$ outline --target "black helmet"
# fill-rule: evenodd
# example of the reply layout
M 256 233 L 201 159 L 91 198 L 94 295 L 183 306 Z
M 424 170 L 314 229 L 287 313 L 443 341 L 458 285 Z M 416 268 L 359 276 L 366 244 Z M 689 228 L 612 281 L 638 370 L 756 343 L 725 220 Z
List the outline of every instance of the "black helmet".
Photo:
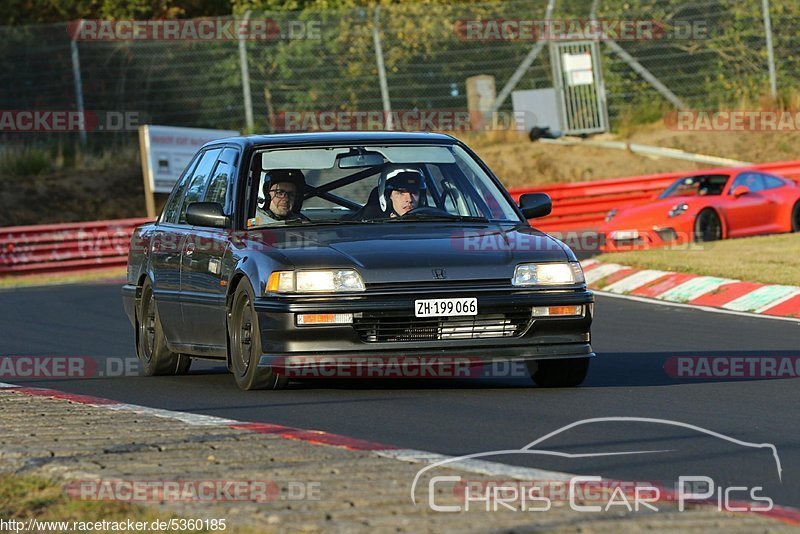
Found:
M 297 196 L 290 212 L 299 213 L 302 207 L 305 184 L 305 175 L 298 169 L 276 169 L 274 170 L 266 171 L 266 175 L 263 186 L 263 195 L 266 202 L 265 209 L 269 210 L 269 191 L 275 184 L 288 182 L 295 184 L 297 192 Z

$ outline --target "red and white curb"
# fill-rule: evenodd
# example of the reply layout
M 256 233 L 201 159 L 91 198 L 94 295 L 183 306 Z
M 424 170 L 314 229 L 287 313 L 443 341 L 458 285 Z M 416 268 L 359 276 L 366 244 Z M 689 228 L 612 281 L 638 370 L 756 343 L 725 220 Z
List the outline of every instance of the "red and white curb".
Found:
M 771 285 L 724 278 L 646 269 L 638 269 L 614 263 L 604 263 L 590 259 L 581 262 L 589 288 L 604 294 L 642 299 L 653 299 L 665 303 L 678 304 L 748 315 L 753 314 L 767 317 L 794 320 L 800 320 L 800 286 Z
M 230 428 L 264 434 L 274 434 L 286 439 L 302 441 L 318 445 L 334 446 L 356 451 L 368 452 L 384 458 L 413 463 L 432 464 L 448 460 L 448 468 L 505 479 L 547 481 L 568 481 L 581 475 L 509 465 L 490 461 L 462 458 L 422 450 L 408 449 L 317 430 L 310 430 L 265 423 L 249 422 L 198 414 L 146 407 L 99 397 L 71 393 L 45 388 L 28 387 L 7 383 L 0 383 L 0 390 L 7 390 L 31 396 L 55 399 L 116 411 L 155 416 L 181 422 L 193 426 Z M 800 510 L 775 505 L 770 511 L 760 511 L 746 512 L 765 516 L 792 525 L 800 525 Z M 662 495 L 667 499 L 675 500 L 676 492 L 660 487 Z M 733 506 L 747 503 L 731 502 Z M 607 482 L 622 482 L 605 478 Z M 713 505 L 716 503 L 698 503 Z

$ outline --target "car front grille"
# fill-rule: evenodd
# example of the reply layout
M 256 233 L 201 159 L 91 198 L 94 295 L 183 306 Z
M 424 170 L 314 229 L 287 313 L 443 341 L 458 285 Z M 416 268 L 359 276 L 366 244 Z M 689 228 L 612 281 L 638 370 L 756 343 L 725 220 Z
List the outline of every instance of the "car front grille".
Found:
M 355 317 L 353 325 L 361 339 L 366 342 L 390 342 L 448 340 L 515 337 L 522 335 L 532 320 L 530 307 L 507 312 L 472 316 L 442 317 L 416 317 L 410 314 L 366 314 L 362 317 Z

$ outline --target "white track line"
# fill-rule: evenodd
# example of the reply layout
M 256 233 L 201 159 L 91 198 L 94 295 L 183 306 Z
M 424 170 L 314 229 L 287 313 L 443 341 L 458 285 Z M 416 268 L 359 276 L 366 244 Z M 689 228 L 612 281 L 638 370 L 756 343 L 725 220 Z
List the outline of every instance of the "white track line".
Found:
M 579 475 L 568 473 L 523 467 L 482 460 L 468 459 L 461 459 L 449 463 L 444 467 L 480 474 L 522 480 L 568 481 Z M 386 450 L 371 451 L 379 456 L 387 458 L 415 463 L 433 464 L 445 460 L 454 459 L 458 457 L 419 450 L 409 449 L 390 449 Z
M 119 404 L 113 404 L 102 406 L 108 409 L 119 411 L 131 412 L 146 415 L 152 415 L 158 417 L 176 420 L 195 426 L 228 426 L 234 424 L 241 424 L 242 421 L 192 413 L 167 410 L 154 408 L 131 404 L 121 403 Z
M 713 307 L 687 304 L 659 300 L 650 298 L 627 295 L 621 295 L 598 290 L 590 288 L 595 294 L 620 299 L 625 299 L 650 304 L 668 306 L 693 309 L 701 311 L 754 318 L 787 321 L 796 323 L 800 326 L 800 318 L 784 317 L 736 311 Z

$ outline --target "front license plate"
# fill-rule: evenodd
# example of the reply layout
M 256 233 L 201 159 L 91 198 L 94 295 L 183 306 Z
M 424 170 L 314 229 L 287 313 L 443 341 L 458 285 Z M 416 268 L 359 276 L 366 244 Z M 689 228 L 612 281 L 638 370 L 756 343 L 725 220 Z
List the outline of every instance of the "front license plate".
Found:
M 468 316 L 477 315 L 477 298 L 450 298 L 448 299 L 435 299 L 415 300 L 415 317 L 421 317 L 454 316 Z

